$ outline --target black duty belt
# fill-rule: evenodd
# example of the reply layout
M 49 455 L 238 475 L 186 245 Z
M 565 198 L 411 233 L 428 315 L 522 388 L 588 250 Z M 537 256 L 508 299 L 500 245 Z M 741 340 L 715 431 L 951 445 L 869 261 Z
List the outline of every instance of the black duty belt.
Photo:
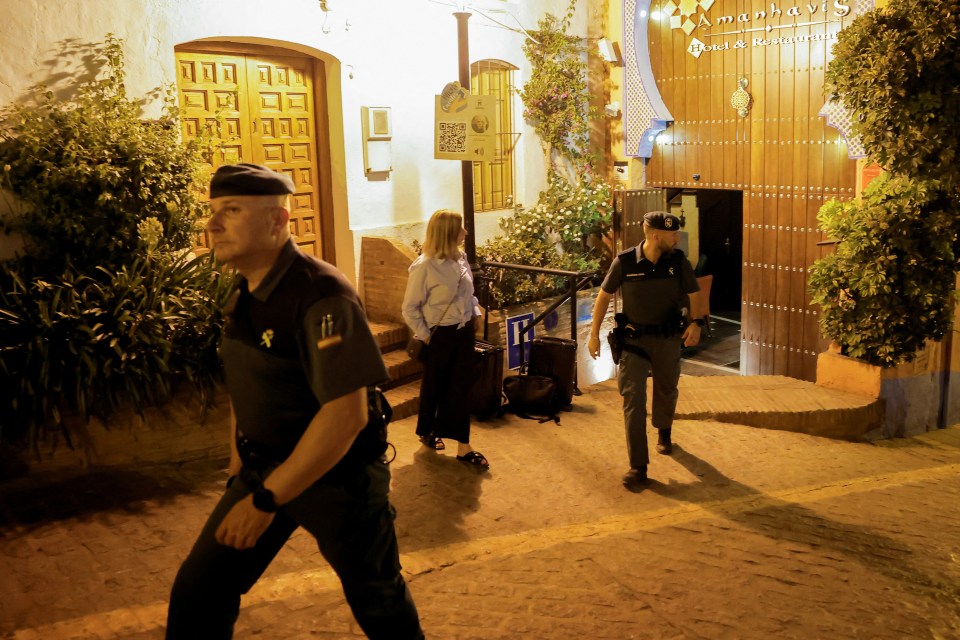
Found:
M 679 314 L 662 323 L 656 324 L 648 324 L 630 323 L 623 314 L 616 314 L 615 318 L 617 327 L 624 338 L 635 339 L 644 336 L 670 337 L 683 332 L 684 328 L 684 320 L 683 316 Z
M 238 433 L 236 440 L 237 448 L 239 456 L 244 467 L 256 471 L 263 471 L 278 466 L 286 456 L 282 456 L 268 447 L 247 438 Z

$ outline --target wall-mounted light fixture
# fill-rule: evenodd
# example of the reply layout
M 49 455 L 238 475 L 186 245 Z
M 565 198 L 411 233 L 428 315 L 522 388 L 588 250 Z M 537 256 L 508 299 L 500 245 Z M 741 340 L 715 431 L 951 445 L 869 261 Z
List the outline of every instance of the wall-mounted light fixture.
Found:
M 603 60 L 616 66 L 622 66 L 622 57 L 621 57 L 618 44 L 604 37 L 599 39 L 598 44 L 598 51 L 600 56 Z

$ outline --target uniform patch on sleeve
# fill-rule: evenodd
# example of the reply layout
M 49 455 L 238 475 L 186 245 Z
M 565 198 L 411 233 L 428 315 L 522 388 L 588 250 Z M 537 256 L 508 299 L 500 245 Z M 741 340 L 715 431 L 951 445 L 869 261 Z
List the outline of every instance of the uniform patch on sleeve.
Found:
M 318 340 L 316 344 L 318 350 L 322 350 L 342 343 L 343 339 L 341 335 L 337 334 Z

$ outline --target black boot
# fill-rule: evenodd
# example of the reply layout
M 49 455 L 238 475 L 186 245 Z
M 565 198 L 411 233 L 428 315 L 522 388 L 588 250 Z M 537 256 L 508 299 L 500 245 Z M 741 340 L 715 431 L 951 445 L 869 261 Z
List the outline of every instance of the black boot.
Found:
M 656 451 L 661 454 L 666 455 L 670 455 L 672 452 L 671 429 L 658 429 L 658 441 L 656 445 Z
M 625 488 L 633 492 L 637 492 L 642 491 L 643 487 L 647 484 L 647 469 L 646 465 L 641 467 L 632 467 L 623 477 L 622 482 Z

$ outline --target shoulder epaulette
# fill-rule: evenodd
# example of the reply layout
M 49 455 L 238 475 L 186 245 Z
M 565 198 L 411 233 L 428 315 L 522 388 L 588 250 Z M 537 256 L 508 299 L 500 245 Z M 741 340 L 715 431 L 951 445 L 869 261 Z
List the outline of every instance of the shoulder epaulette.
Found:
M 636 247 L 632 247 L 617 254 L 617 258 L 622 262 L 627 261 L 625 262 L 632 263 L 636 262 Z

